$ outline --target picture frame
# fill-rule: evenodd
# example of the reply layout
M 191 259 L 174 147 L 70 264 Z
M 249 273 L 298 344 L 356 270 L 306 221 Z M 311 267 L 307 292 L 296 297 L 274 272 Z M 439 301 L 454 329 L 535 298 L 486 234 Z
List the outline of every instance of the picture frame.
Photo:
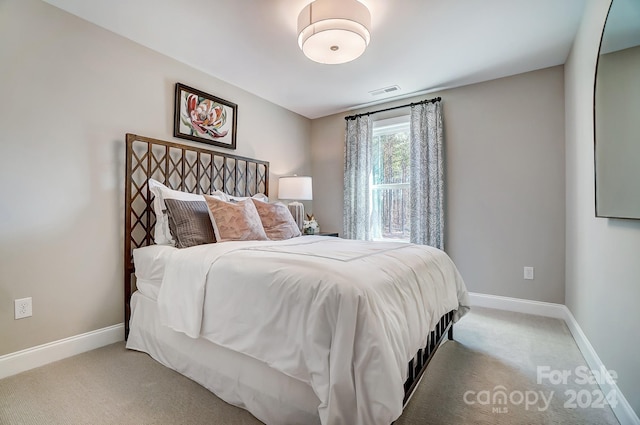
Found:
M 231 149 L 236 149 L 237 124 L 237 105 L 233 103 L 180 83 L 176 83 L 175 90 L 174 131 L 174 137 L 190 140 Z

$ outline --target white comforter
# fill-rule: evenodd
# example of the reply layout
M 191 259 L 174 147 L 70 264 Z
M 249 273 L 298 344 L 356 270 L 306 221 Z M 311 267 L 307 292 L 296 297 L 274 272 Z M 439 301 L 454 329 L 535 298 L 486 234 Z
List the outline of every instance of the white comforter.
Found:
M 175 251 L 168 262 L 158 300 L 162 324 L 193 338 L 201 337 L 220 345 L 253 357 L 290 376 L 310 384 L 320 401 L 319 414 L 323 425 L 388 425 L 401 415 L 407 363 L 426 342 L 426 337 L 444 313 L 457 308 L 456 320 L 469 309 L 466 288 L 454 264 L 444 252 L 431 247 L 402 243 L 364 242 L 328 237 L 305 236 L 285 241 L 229 242 L 199 246 Z

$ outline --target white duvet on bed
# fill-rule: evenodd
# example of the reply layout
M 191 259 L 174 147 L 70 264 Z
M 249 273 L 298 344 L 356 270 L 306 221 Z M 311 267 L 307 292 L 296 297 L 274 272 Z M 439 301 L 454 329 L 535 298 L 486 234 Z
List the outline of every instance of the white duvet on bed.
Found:
M 426 342 L 426 337 L 444 313 L 457 308 L 456 319 L 465 313 L 469 306 L 463 281 L 451 260 L 444 252 L 427 246 L 399 243 L 351 241 L 337 238 L 305 236 L 281 242 L 265 241 L 229 242 L 199 246 L 175 251 L 168 259 L 158 301 L 161 323 L 193 338 L 201 337 L 222 346 L 258 359 L 287 375 L 310 384 L 321 403 L 318 409 L 322 424 L 368 425 L 389 424 L 401 414 L 407 363 Z

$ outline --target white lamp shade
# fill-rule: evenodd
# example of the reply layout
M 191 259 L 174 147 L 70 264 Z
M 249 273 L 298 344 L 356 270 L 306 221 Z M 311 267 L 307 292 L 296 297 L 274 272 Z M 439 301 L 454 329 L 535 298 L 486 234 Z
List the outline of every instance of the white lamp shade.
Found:
M 286 200 L 312 200 L 312 178 L 307 176 L 288 176 L 284 177 L 280 177 L 278 189 L 278 198 Z
M 369 44 L 370 38 L 371 15 L 367 7 L 363 4 L 356 0 L 315 0 L 305 7 L 300 13 L 298 19 L 298 44 L 306 56 L 313 61 L 326 64 L 338 64 L 352 61 L 361 55 Z

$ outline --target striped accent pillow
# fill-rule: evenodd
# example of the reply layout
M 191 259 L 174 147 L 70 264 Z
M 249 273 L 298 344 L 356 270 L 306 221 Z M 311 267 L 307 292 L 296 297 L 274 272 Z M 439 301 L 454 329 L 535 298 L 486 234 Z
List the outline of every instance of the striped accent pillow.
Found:
M 186 201 L 174 199 L 165 199 L 167 210 L 169 229 L 173 237 L 176 241 L 176 248 L 183 248 L 216 242 L 215 236 L 212 224 L 210 219 L 208 207 L 206 201 Z

